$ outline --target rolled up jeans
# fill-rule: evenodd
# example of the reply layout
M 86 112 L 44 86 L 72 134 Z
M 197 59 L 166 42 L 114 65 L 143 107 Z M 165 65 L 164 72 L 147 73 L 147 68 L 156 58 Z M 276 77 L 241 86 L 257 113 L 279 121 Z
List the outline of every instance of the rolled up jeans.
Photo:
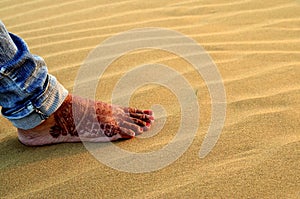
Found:
M 11 121 L 14 126 L 18 128 L 27 130 L 35 127 L 39 125 L 60 107 L 68 94 L 68 92 L 58 81 L 55 77 L 49 74 L 45 62 L 41 57 L 31 54 L 24 40 L 18 36 L 7 31 L 0 19 L 0 106 L 2 107 L 1 112 L 4 117 Z

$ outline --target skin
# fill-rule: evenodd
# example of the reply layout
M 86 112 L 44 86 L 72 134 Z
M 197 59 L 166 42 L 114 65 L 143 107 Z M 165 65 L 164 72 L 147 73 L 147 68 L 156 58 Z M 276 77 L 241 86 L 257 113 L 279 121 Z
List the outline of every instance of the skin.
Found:
M 117 106 L 98 101 L 94 101 L 75 96 L 69 95 L 68 96 L 58 110 L 41 124 L 33 129 L 28 130 L 18 129 L 18 137 L 21 143 L 30 146 L 37 146 L 44 145 L 67 142 L 78 142 L 82 141 L 97 142 L 105 142 L 114 141 L 120 139 L 130 139 L 148 130 L 151 126 L 154 120 L 153 114 L 151 110 L 141 110 L 133 108 Z

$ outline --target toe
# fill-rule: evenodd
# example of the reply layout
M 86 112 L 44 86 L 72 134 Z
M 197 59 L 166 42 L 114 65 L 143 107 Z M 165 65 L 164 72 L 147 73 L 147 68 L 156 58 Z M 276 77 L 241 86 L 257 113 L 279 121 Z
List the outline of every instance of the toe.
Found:
M 148 123 L 151 123 L 152 120 L 154 120 L 153 116 L 145 114 L 135 113 L 130 113 L 130 117 L 138 119 Z
M 143 114 L 144 112 L 142 110 L 130 107 L 125 107 L 127 108 L 124 108 L 125 113 L 138 113 Z
M 143 113 L 149 115 L 153 116 L 153 111 L 151 110 L 144 110 Z
M 136 118 L 129 118 L 130 122 L 134 124 L 139 126 L 140 127 L 145 127 L 147 124 L 148 123 L 144 121 Z
M 123 128 L 129 129 L 135 132 L 135 134 L 139 134 L 143 133 L 143 128 L 137 124 L 133 122 L 124 121 L 120 124 L 118 125 Z
M 135 132 L 132 130 L 127 128 L 121 127 L 120 126 L 121 132 L 120 133 L 121 137 L 127 139 L 131 138 L 135 136 Z

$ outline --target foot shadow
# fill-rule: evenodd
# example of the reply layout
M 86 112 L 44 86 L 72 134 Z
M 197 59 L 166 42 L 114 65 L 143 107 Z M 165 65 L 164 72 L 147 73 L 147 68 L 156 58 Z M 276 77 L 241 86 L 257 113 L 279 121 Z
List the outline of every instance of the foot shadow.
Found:
M 53 159 L 65 157 L 83 153 L 89 153 L 85 147 L 82 142 L 72 143 L 64 143 L 49 145 L 41 146 L 37 146 L 33 147 L 24 145 L 18 140 L 17 136 L 10 136 L 3 139 L 0 143 L 0 157 L 1 161 L 0 165 L 0 169 L 8 168 L 20 166 L 49 159 Z M 97 143 L 99 144 L 94 147 L 101 147 L 101 143 Z

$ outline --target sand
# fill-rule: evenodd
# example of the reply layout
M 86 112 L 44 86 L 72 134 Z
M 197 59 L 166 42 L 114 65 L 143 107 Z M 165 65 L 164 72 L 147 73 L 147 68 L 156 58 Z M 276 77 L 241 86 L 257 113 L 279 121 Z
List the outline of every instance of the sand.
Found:
M 19 143 L 15 128 L 4 118 L 0 116 L 0 196 L 4 198 L 300 198 L 300 106 L 299 102 L 300 92 L 300 2 L 296 0 L 276 0 L 270 1 L 244 0 L 226 1 L 222 0 L 208 1 L 136 1 L 87 1 L 39 0 L 35 1 L 4 0 L 0 1 L 0 17 L 10 31 L 24 38 L 33 53 L 41 56 L 45 59 L 50 73 L 56 76 L 63 85 L 71 92 L 79 69 L 90 51 L 106 39 L 119 33 L 136 28 L 155 27 L 166 28 L 177 31 L 193 39 L 207 51 L 217 65 L 225 87 L 227 104 L 225 124 L 219 140 L 211 152 L 203 159 L 198 158 L 199 150 L 209 127 L 212 110 L 209 93 L 205 82 L 188 63 L 178 56 L 161 50 L 143 50 L 127 53 L 112 63 L 103 79 L 105 84 L 98 85 L 96 99 L 110 102 L 112 89 L 119 79 L 131 69 L 142 64 L 153 63 L 165 64 L 185 77 L 195 91 L 199 105 L 200 116 L 198 129 L 192 143 L 182 156 L 168 166 L 158 170 L 146 173 L 134 173 L 119 171 L 100 162 L 80 143 L 64 144 L 40 147 L 27 147 Z M 130 105 L 148 109 L 154 104 L 161 104 L 167 112 L 166 123 L 160 132 L 149 138 L 140 138 L 116 143 L 116 145 L 128 151 L 141 152 L 157 151 L 171 142 L 179 128 L 181 111 L 176 96 L 166 88 L 155 85 L 149 85 L 140 88 L 132 95 Z M 95 148 L 105 147 L 105 144 L 95 144 Z

